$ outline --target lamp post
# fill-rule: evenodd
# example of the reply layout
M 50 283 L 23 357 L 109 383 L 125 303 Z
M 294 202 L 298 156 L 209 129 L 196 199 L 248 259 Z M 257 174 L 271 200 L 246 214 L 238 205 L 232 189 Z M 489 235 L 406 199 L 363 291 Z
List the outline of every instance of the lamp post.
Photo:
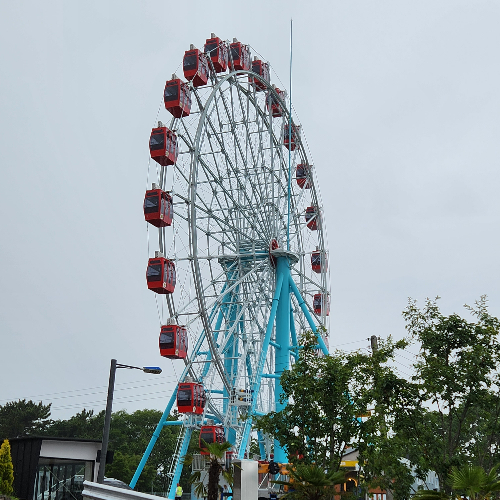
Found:
M 98 483 L 102 484 L 104 480 L 105 469 L 108 447 L 110 426 L 115 379 L 116 369 L 118 368 L 137 369 L 146 373 L 157 374 L 161 374 L 162 371 L 160 367 L 139 367 L 121 364 L 117 363 L 116 358 L 111 360 L 106 410 L 104 425 L 102 442 L 100 463 L 97 481 Z

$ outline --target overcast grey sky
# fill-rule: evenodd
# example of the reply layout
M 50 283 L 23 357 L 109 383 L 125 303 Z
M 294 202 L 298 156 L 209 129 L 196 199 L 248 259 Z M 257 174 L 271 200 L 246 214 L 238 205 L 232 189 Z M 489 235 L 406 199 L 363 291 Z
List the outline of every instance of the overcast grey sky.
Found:
M 200 47 L 212 31 L 224 39 L 236 37 L 262 53 L 283 81 L 288 79 L 290 17 L 294 18 L 294 104 L 303 125 L 319 177 L 329 237 L 332 299 L 330 345 L 352 349 L 366 347 L 368 335 L 403 337 L 405 328 L 401 315 L 409 296 L 420 300 L 440 294 L 444 313 L 461 312 L 461 306 L 487 293 L 492 313 L 500 316 L 499 223 L 500 2 L 495 0 L 295 1 L 208 2 L 122 1 L 0 1 L 0 209 L 2 225 L 0 236 L 0 403 L 27 396 L 53 403 L 53 417 L 65 418 L 84 408 L 103 409 L 110 357 L 125 364 L 161 364 L 165 374 L 157 378 L 123 370 L 118 373 L 115 409 L 164 408 L 182 364 L 160 358 L 157 345 L 158 322 L 154 297 L 146 288 L 144 277 L 147 250 L 142 208 L 149 151 L 147 145 L 166 79 L 181 68 L 182 57 L 191 42 Z

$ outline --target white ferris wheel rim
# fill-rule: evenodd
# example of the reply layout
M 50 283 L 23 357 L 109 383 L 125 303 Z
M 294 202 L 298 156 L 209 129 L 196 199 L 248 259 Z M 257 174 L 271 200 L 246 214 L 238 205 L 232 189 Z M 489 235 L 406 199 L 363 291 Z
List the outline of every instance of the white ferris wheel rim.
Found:
M 191 152 L 191 158 L 189 174 L 189 193 L 188 197 L 189 203 L 189 254 L 196 292 L 196 299 L 199 316 L 209 345 L 211 356 L 211 365 L 214 365 L 227 390 L 231 390 L 231 386 L 224 374 L 223 361 L 220 352 L 215 343 L 209 310 L 212 305 L 208 308 L 205 298 L 206 287 L 204 286 L 200 265 L 201 261 L 205 256 L 200 253 L 198 243 L 200 229 L 197 225 L 197 219 L 200 211 L 197 201 L 200 145 L 204 131 L 206 131 L 207 119 L 213 101 L 226 83 L 237 82 L 238 77 L 251 77 L 259 80 L 265 88 L 264 94 L 271 94 L 275 97 L 279 97 L 273 87 L 258 75 L 250 71 L 239 70 L 231 72 L 216 82 L 204 103 L 204 107 L 197 124 L 194 148 Z M 321 226 L 317 231 L 318 239 L 317 249 L 327 254 L 326 241 L 326 236 L 323 229 L 325 225 L 323 214 Z M 312 197 L 320 209 L 320 207 L 314 173 L 313 171 L 310 180 Z M 186 371 L 198 378 L 193 370 L 193 359 L 185 358 Z M 304 159 L 304 163 L 309 164 L 303 142 L 299 140 L 298 149 Z M 290 222 L 300 228 L 300 214 L 294 212 Z M 177 317 L 174 298 L 167 296 L 167 304 Z M 329 285 L 324 281 L 328 279 L 327 273 L 322 273 L 323 285 L 321 289 L 328 293 Z M 301 242 L 300 252 L 302 259 L 300 265 L 304 265 L 305 250 Z M 267 278 L 272 285 L 274 278 L 271 272 L 267 272 Z M 304 284 L 299 281 L 295 284 L 302 290 Z M 321 318 L 316 317 L 320 323 L 325 324 L 325 317 Z M 288 110 L 284 106 L 283 115 L 288 117 Z M 220 413 L 216 411 L 213 405 L 209 405 L 213 413 Z M 265 109 L 259 108 L 259 112 L 266 116 Z M 293 274 L 297 278 L 301 277 L 300 271 Z M 300 230 L 297 230 L 298 240 L 301 241 Z M 172 118 L 172 124 L 181 121 Z M 253 104 L 257 110 L 257 101 L 253 100 Z M 160 246 L 162 238 L 162 230 L 160 230 Z M 268 119 L 272 122 L 273 118 L 267 114 Z M 272 287 L 268 291 L 272 297 Z M 267 267 L 261 261 L 261 267 Z M 302 189 L 302 197 L 306 190 Z M 303 229 L 308 232 L 303 223 Z M 301 326 L 305 326 L 304 320 Z M 279 214 L 281 218 L 284 214 Z M 179 304 L 182 309 L 183 304 Z

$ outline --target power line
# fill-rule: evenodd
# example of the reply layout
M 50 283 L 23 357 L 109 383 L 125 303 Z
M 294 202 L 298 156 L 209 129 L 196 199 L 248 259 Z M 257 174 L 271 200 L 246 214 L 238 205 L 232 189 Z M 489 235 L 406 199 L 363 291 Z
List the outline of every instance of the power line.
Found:
M 96 406 L 103 406 L 106 400 L 102 398 L 102 400 L 83 403 L 80 405 L 78 404 L 62 406 L 52 408 L 50 409 L 55 411 L 71 409 L 77 408 L 81 408 L 83 406 L 88 408 L 92 408 Z M 127 400 L 126 397 L 122 398 L 118 398 L 112 403 L 121 404 L 132 403 L 136 402 L 147 401 L 162 399 L 165 399 L 169 396 L 162 396 Z M 149 393 L 152 394 L 160 394 L 158 393 Z
M 95 389 L 106 389 L 105 391 L 92 392 L 84 394 L 76 394 L 54 398 L 50 398 L 53 400 L 65 399 L 67 398 L 82 397 L 90 395 L 105 393 L 107 389 L 107 384 L 103 386 L 97 386 L 89 388 L 75 389 L 72 390 L 46 394 L 33 396 L 27 396 L 5 399 L 0 400 L 2 402 L 9 402 L 14 400 L 27 399 L 40 399 L 52 396 L 57 396 L 61 394 L 81 393 L 83 391 L 91 391 Z M 131 387 L 129 385 L 144 382 L 144 379 L 130 382 L 125 382 L 117 383 L 116 386 L 128 386 L 115 389 L 118 391 L 161 385 L 166 382 L 176 378 L 172 375 L 167 377 L 162 377 L 165 382 L 157 382 L 153 384 L 147 384 L 140 386 L 135 386 Z

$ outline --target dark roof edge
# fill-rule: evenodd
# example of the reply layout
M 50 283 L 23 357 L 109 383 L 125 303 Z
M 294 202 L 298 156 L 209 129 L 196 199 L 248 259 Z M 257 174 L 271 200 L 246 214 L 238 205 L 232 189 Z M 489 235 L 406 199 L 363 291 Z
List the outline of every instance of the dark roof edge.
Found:
M 8 438 L 9 442 L 18 441 L 38 440 L 53 441 L 58 441 L 79 442 L 88 442 L 101 443 L 101 440 L 78 438 L 53 437 L 48 436 L 25 436 L 21 437 Z

